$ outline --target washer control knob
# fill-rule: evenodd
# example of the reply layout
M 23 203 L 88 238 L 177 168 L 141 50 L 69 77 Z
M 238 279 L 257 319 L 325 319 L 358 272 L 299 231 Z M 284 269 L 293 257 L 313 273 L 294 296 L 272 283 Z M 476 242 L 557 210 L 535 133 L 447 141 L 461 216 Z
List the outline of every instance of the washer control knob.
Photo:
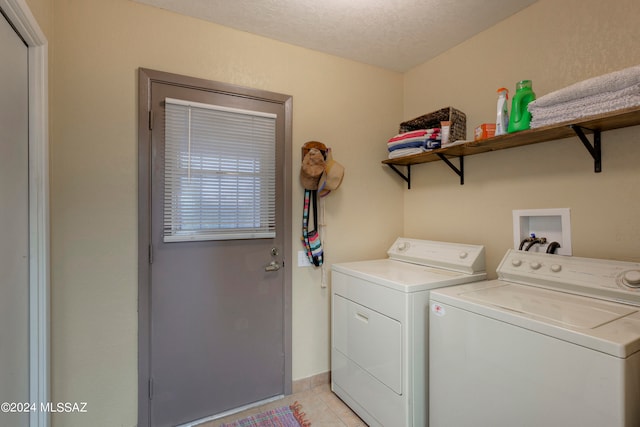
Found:
M 515 267 L 519 267 L 522 263 L 523 262 L 519 259 L 513 259 L 511 262 L 511 264 Z
M 640 270 L 628 270 L 630 271 L 626 271 L 623 275 L 623 282 L 627 285 L 631 287 L 637 288 L 640 287 Z
M 462 250 L 459 254 L 459 258 L 462 259 L 463 259 L 467 258 L 468 254 L 467 252 L 463 251 Z
M 554 272 L 556 273 L 561 271 L 562 267 L 561 265 L 557 264 L 552 264 L 550 268 L 552 272 Z
M 536 261 L 533 261 L 530 263 L 530 267 L 534 270 L 540 269 L 541 265 L 540 263 Z

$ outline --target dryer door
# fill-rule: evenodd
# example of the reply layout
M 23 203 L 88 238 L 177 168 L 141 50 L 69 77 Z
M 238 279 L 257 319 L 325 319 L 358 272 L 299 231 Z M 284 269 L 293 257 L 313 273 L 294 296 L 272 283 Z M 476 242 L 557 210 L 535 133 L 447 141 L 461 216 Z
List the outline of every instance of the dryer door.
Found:
M 333 303 L 334 317 L 334 348 L 359 366 L 399 395 L 402 394 L 402 328 L 400 322 L 338 295 L 334 295 Z

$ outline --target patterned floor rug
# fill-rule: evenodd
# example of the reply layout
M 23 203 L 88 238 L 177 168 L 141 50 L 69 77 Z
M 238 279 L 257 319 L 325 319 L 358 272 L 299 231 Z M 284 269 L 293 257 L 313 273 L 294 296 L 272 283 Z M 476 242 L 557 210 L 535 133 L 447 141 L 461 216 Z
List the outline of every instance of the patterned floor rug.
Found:
M 297 401 L 290 406 L 286 406 L 270 410 L 241 419 L 231 423 L 223 424 L 219 427 L 310 427 L 311 423 L 305 419 L 305 415 L 301 410 L 301 406 Z

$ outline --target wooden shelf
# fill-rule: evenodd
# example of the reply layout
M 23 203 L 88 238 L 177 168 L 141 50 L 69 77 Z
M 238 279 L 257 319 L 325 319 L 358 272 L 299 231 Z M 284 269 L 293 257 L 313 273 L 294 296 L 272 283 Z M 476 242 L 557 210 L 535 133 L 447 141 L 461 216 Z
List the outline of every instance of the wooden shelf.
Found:
M 444 160 L 460 176 L 461 184 L 465 183 L 462 157 L 477 154 L 573 137 L 577 135 L 589 151 L 597 164 L 593 168 L 599 173 L 600 149 L 600 133 L 604 131 L 640 125 L 640 106 L 625 109 L 543 127 L 494 137 L 478 141 L 472 141 L 419 154 L 393 159 L 382 160 L 382 164 L 387 164 L 407 181 L 410 189 L 410 166 L 412 165 Z M 459 158 L 460 168 L 456 168 L 448 159 Z M 407 174 L 405 175 L 398 170 L 396 166 L 407 166 Z M 593 146 L 586 138 L 585 134 L 593 134 Z

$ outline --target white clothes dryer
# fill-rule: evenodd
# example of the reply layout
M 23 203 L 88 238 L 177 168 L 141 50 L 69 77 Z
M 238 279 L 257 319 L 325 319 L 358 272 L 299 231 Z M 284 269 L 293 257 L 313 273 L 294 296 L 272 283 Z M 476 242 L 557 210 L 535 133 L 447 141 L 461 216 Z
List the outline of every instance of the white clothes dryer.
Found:
M 431 293 L 430 330 L 430 427 L 436 427 L 638 427 L 640 423 L 640 263 L 572 257 L 508 250 L 497 270 L 498 279 L 437 290 Z
M 483 246 L 398 238 L 387 253 L 389 257 L 385 259 L 334 264 L 332 268 L 332 325 L 331 380 L 332 390 L 370 426 L 399 427 L 425 427 L 428 422 L 428 331 L 429 293 L 432 289 L 486 279 L 484 250 Z

